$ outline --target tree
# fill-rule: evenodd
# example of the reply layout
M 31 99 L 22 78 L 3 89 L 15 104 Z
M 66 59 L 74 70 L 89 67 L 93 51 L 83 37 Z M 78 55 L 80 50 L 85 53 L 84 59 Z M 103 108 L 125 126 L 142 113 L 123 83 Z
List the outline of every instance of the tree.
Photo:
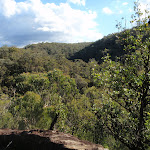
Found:
M 33 92 L 29 91 L 25 93 L 23 97 L 20 97 L 11 104 L 10 112 L 12 113 L 15 118 L 15 116 L 17 117 L 16 121 L 18 121 L 19 125 L 19 129 L 29 128 L 33 128 L 35 127 L 37 123 L 40 118 L 43 111 L 43 103 L 41 99 L 40 95 L 37 94 Z
M 61 127 L 63 131 L 64 121 L 66 119 L 67 111 L 67 103 L 71 101 L 75 98 L 78 93 L 77 85 L 76 84 L 74 79 L 69 76 L 64 75 L 62 71 L 58 70 L 56 70 L 48 72 L 48 77 L 50 82 L 50 86 L 49 90 L 50 94 L 50 98 L 48 104 L 48 106 L 53 105 L 55 107 L 56 113 L 50 127 L 50 129 L 53 129 L 55 124 L 56 124 L 57 120 L 60 118 Z
M 103 124 L 106 128 L 107 133 L 113 135 L 115 139 L 120 141 L 131 150 L 144 150 L 150 147 L 150 127 L 148 124 L 149 120 L 150 102 L 150 40 L 147 35 L 149 32 L 150 28 L 146 22 L 147 18 L 142 18 L 142 14 L 139 8 L 139 4 L 135 2 L 135 7 L 137 18 L 134 18 L 138 25 L 131 30 L 124 30 L 119 38 L 122 42 L 124 46 L 124 50 L 128 53 L 124 57 L 115 62 L 111 60 L 108 55 L 104 58 L 104 61 L 102 65 L 101 72 L 93 74 L 93 79 L 95 82 L 96 86 L 100 87 L 104 89 L 103 98 L 103 105 L 100 109 L 96 108 L 97 112 L 96 114 L 97 118 L 101 121 L 103 120 Z M 143 22 L 139 26 L 139 22 Z M 133 31 L 133 33 L 130 32 Z

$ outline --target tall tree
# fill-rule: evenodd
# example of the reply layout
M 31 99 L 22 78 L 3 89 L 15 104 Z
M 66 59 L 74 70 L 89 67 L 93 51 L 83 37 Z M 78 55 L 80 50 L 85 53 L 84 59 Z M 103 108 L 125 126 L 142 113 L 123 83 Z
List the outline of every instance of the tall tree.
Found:
M 104 121 L 103 125 L 106 127 L 108 133 L 113 135 L 115 139 L 117 139 L 120 141 L 130 149 L 133 150 L 144 150 L 150 147 L 150 128 L 148 125 L 149 120 L 150 102 L 150 40 L 147 34 L 149 33 L 150 27 L 146 22 L 147 18 L 142 18 L 142 14 L 139 8 L 139 4 L 135 2 L 135 17 L 137 14 L 137 18 L 133 18 L 137 22 L 137 26 L 133 28 L 133 30 L 124 30 L 119 38 L 122 42 L 127 53 L 122 59 L 115 62 L 110 60 L 109 56 L 106 56 L 100 73 L 95 73 L 94 76 L 95 84 L 100 87 L 103 87 L 104 91 L 103 98 L 104 99 L 103 106 L 96 113 L 97 117 L 100 121 Z M 133 31 L 133 33 L 130 32 Z

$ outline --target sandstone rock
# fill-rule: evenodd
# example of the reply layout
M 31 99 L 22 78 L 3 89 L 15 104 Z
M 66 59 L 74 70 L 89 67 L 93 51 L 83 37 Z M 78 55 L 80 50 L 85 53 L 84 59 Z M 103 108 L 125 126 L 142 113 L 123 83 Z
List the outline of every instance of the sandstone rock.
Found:
M 81 140 L 69 134 L 62 133 L 62 132 L 47 130 L 48 131 L 42 130 L 23 130 L 25 131 L 20 130 L 2 129 L 0 129 L 0 150 L 43 150 L 105 150 L 101 145 L 95 144 L 92 143 L 87 141 Z

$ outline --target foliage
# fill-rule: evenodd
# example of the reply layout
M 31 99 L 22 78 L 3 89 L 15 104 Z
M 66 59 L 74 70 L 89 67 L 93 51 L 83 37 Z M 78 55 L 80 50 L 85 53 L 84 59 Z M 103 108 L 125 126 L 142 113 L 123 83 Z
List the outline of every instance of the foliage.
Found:
M 66 43 L 42 43 L 29 45 L 25 47 L 25 49 L 29 49 L 29 48 L 33 50 L 39 50 L 46 51 L 49 55 L 58 56 L 58 55 L 61 56 L 65 56 L 67 58 L 71 57 L 75 53 L 85 48 L 86 47 L 87 47 L 93 42 L 85 42 L 83 43 L 70 43 L 72 44 Z
M 143 150 L 149 147 L 150 140 L 149 135 L 150 137 L 149 127 L 147 123 L 149 120 L 148 116 L 149 110 L 149 102 L 150 96 L 149 98 L 150 76 L 149 77 L 150 69 L 150 42 L 149 38 L 144 39 L 145 35 L 149 29 L 149 26 L 145 26 L 141 25 L 142 26 L 138 26 L 133 30 L 136 32 L 136 36 L 132 36 L 128 31 L 124 31 L 123 36 L 127 36 L 124 38 L 120 37 L 120 39 L 125 41 L 124 48 L 128 53 L 121 59 L 122 61 L 115 62 L 110 60 L 109 56 L 105 56 L 102 66 L 101 72 L 97 74 L 97 73 L 93 75 L 93 79 L 96 85 L 97 86 L 105 89 L 104 94 L 105 94 L 103 108 L 104 109 L 98 110 L 101 116 L 97 115 L 100 120 L 105 120 L 103 125 L 107 127 L 107 132 L 112 135 L 130 149 L 136 149 Z M 141 15 L 141 12 L 135 12 L 139 15 Z
M 15 122 L 14 122 L 12 114 L 8 111 L 9 108 L 11 104 L 11 98 L 9 98 L 9 96 L 5 94 L 0 92 L 0 119 L 1 117 L 0 122 L 0 128 L 15 128 L 16 126 Z
M 49 81 L 47 77 L 47 74 L 43 73 L 23 73 L 19 75 L 20 76 L 15 77 L 15 80 L 16 86 L 15 86 L 18 93 L 23 94 L 24 94 L 28 91 L 33 91 L 39 94 L 43 92 L 42 91 L 46 90 L 47 89 L 49 85 Z
M 29 128 L 33 128 L 37 125 L 36 124 L 38 121 L 43 110 L 43 103 L 42 103 L 40 95 L 37 94 L 33 92 L 28 91 L 30 92 L 26 92 L 23 97 L 20 97 L 13 101 L 12 105 L 11 106 L 10 111 L 13 115 L 15 118 L 15 115 L 18 119 L 15 120 L 18 121 L 19 125 L 19 129 Z

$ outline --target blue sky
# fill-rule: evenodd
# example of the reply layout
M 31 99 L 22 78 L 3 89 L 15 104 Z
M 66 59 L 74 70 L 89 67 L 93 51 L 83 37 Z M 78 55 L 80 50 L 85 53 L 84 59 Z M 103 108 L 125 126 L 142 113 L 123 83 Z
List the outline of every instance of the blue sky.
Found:
M 4 45 L 22 47 L 29 44 L 43 42 L 64 42 L 69 43 L 84 42 L 95 41 L 109 34 L 114 33 L 118 31 L 115 26 L 118 20 L 120 22 L 122 17 L 126 18 L 122 21 L 123 26 L 125 24 L 125 19 L 130 20 L 132 14 L 134 13 L 133 8 L 134 0 L 72 0 L 0 0 L 0 22 L 1 26 L 0 31 L 0 46 Z M 141 4 L 141 9 L 149 8 L 149 5 L 146 6 L 145 4 L 150 4 L 150 0 L 139 0 Z M 130 27 L 127 21 L 127 28 Z

